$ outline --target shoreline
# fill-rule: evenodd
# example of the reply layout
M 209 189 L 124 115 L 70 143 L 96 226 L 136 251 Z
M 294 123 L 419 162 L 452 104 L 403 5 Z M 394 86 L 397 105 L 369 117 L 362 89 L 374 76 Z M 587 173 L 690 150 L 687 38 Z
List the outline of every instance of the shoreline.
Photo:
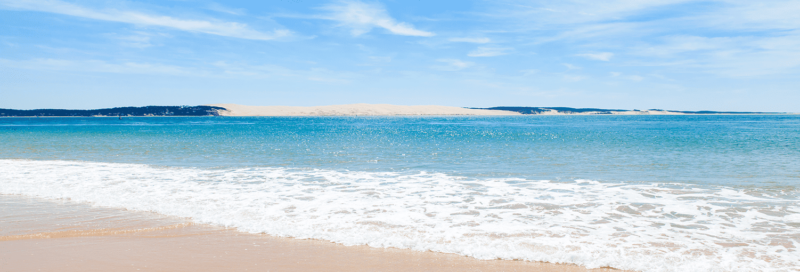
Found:
M 621 115 L 768 115 L 796 115 L 800 113 L 780 112 L 744 112 L 722 111 L 682 111 L 655 109 L 647 110 L 633 110 L 557 107 L 506 107 L 476 108 L 433 105 L 417 105 L 367 104 L 353 104 L 318 106 L 251 106 L 235 104 L 211 104 L 196 106 L 167 106 L 121 107 L 104 109 L 84 110 L 50 109 L 21 110 L 7 109 L 0 109 L 0 117 L 32 118 L 53 117 L 104 117 L 108 118 L 135 117 L 198 117 L 221 116 L 256 117 L 260 116 L 269 117 L 292 116 L 330 116 L 334 117 L 357 116 L 506 116 L 535 115 L 539 116 L 606 115 L 616 116 Z
M 391 248 L 376 248 L 365 245 L 347 246 L 323 240 L 289 238 L 247 233 L 233 229 L 191 222 L 187 220 L 150 213 L 98 207 L 66 200 L 50 200 L 18 195 L 0 195 L 0 211 L 6 211 L 0 224 L 0 266 L 11 271 L 135 271 L 140 270 L 163 271 L 275 270 L 280 271 L 408 271 L 422 269 L 429 271 L 591 271 L 599 272 L 622 271 L 612 268 L 588 269 L 579 265 L 511 260 L 482 260 L 454 254 Z M 89 222 L 73 221 L 76 218 L 94 219 Z
M 468 114 L 458 115 L 454 114 L 450 115 L 441 114 L 421 115 L 275 115 L 266 116 L 262 115 L 216 116 L 193 116 L 189 115 L 183 116 L 177 116 L 173 115 L 165 116 L 122 116 L 123 119 L 128 118 L 158 118 L 162 117 L 173 118 L 181 117 L 190 118 L 217 117 L 225 118 L 234 117 L 510 117 L 508 116 L 523 117 L 560 116 L 771 116 L 775 115 L 780 116 L 787 116 L 800 115 L 800 113 L 774 113 L 752 114 L 735 114 L 731 113 L 709 114 L 583 114 L 559 113 L 557 114 L 530 114 L 508 115 L 466 115 Z M 21 116 L 0 116 L 0 119 L 6 118 L 11 119 L 23 119 L 27 118 L 31 119 L 40 118 L 120 118 L 117 116 L 43 116 L 39 117 Z
M 383 104 L 358 104 L 338 105 L 305 107 L 297 106 L 250 106 L 234 104 L 209 104 L 209 106 L 225 108 L 227 110 L 221 110 L 216 113 L 222 116 L 435 116 L 439 115 L 448 116 L 498 116 L 521 115 L 517 112 L 497 110 L 473 109 L 447 106 L 430 105 L 416 106 L 410 106 Z

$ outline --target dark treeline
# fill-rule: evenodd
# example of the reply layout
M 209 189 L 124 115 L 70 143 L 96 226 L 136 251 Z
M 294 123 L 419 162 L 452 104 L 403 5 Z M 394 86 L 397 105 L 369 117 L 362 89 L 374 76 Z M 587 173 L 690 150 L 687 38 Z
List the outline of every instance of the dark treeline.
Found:
M 8 109 L 0 109 L 0 117 L 4 116 L 9 117 L 34 117 L 38 116 L 49 117 L 79 117 L 102 116 L 219 116 L 218 110 L 225 110 L 225 108 L 212 106 L 146 106 L 144 107 L 122 107 L 103 109 L 81 110 L 53 109 L 20 110 Z

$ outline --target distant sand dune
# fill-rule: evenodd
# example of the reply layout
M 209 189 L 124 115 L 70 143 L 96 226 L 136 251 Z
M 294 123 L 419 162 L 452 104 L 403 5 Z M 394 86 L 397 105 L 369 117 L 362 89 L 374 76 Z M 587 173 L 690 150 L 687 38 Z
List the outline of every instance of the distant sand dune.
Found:
M 520 115 L 520 113 L 508 111 L 471 109 L 456 107 L 431 105 L 421 106 L 407 106 L 383 104 L 357 104 L 322 106 L 309 107 L 289 106 L 249 106 L 233 104 L 212 104 L 208 106 L 224 107 L 228 111 L 220 111 L 219 114 L 223 116 L 357 116 L 378 116 L 419 115 Z

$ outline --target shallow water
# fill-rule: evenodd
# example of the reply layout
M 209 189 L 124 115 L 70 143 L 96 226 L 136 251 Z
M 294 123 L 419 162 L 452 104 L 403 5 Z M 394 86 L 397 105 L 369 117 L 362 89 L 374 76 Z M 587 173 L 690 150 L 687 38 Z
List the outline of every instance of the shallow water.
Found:
M 504 117 L 286 117 L 232 118 L 0 118 L 0 194 L 16 194 L 82 202 L 190 218 L 194 221 L 234 227 L 244 231 L 302 238 L 317 238 L 341 243 L 449 252 L 486 259 L 499 258 L 571 263 L 649 271 L 787 271 L 800 269 L 800 190 L 800 117 L 787 115 L 725 115 L 717 116 L 530 116 Z

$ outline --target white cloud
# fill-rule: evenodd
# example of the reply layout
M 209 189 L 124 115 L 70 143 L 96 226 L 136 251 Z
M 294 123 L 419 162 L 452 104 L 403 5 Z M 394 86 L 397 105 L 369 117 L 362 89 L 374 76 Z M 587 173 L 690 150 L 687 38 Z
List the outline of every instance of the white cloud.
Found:
M 434 33 L 415 29 L 412 25 L 402 22 L 398 22 L 390 16 L 386 10 L 381 6 L 377 4 L 370 4 L 357 1 L 341 1 L 334 4 L 322 7 L 330 12 L 329 16 L 320 18 L 338 21 L 340 25 L 351 28 L 351 34 L 355 36 L 361 35 L 370 31 L 376 27 L 383 28 L 396 35 L 415 36 L 429 37 L 435 35 Z
M 291 35 L 290 31 L 281 29 L 268 32 L 256 31 L 244 23 L 218 21 L 214 20 L 201 20 L 181 19 L 167 16 L 150 14 L 135 11 L 111 9 L 97 10 L 57 0 L 0 0 L 0 6 L 12 9 L 46 12 L 106 21 L 128 23 L 143 26 L 155 26 L 222 36 L 256 40 L 270 40 Z
M 577 70 L 582 69 L 581 67 L 577 66 L 567 63 L 566 63 L 561 64 L 568 68 L 566 69 L 573 70 Z
M 512 48 L 505 48 L 485 47 L 478 47 L 478 48 L 468 53 L 468 56 L 473 57 L 491 57 L 495 56 L 506 55 L 508 51 L 512 50 Z
M 452 42 L 457 42 L 474 43 L 483 44 L 491 42 L 491 39 L 487 38 L 450 38 L 449 41 Z
M 456 71 L 465 69 L 474 66 L 474 63 L 470 62 L 463 61 L 456 59 L 438 59 L 437 62 L 441 62 L 447 65 L 441 65 L 433 66 L 432 68 L 439 70 L 448 71 Z
M 605 61 L 609 61 L 614 55 L 613 53 L 607 52 L 603 52 L 599 53 L 591 53 L 579 54 L 575 56 L 579 56 L 594 60 Z

